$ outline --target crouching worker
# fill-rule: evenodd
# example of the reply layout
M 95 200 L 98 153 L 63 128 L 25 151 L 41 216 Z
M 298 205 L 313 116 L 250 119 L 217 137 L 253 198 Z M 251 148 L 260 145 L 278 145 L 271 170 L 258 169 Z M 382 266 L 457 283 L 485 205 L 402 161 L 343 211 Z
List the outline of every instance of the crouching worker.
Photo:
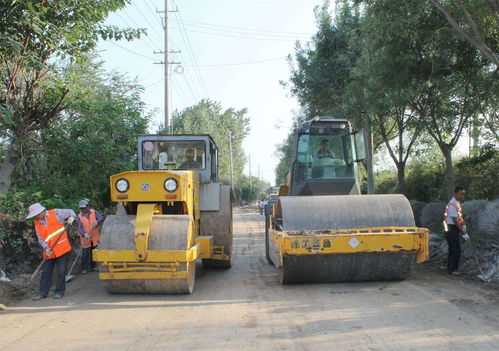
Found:
M 64 225 L 65 220 L 70 225 L 75 221 L 76 215 L 74 211 L 70 209 L 54 209 L 48 210 L 39 203 L 35 203 L 29 207 L 29 212 L 26 219 L 35 218 L 34 224 L 39 242 L 43 249 L 43 256 L 45 260 L 42 267 L 42 272 L 40 282 L 39 293 L 32 299 L 36 301 L 47 297 L 51 286 L 54 267 L 57 267 L 57 280 L 53 298 L 62 298 L 65 292 L 65 278 L 68 254 L 72 249 Z
M 80 242 L 82 249 L 81 274 L 85 274 L 91 270 L 94 270 L 96 264 L 92 259 L 92 251 L 99 244 L 100 236 L 100 232 L 98 226 L 100 224 L 104 221 L 104 217 L 100 213 L 95 210 L 90 208 L 89 205 L 88 200 L 81 200 L 79 203 L 80 214 L 78 215 L 79 225 Z

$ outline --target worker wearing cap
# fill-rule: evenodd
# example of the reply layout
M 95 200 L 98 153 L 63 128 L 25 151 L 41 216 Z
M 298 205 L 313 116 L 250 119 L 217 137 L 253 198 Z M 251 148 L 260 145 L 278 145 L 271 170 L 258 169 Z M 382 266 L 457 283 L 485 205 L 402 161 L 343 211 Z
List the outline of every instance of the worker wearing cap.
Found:
M 40 282 L 39 293 L 32 299 L 36 301 L 47 297 L 51 286 L 54 267 L 57 267 L 57 280 L 53 298 L 62 298 L 65 292 L 65 277 L 68 253 L 72 250 L 64 225 L 65 220 L 70 225 L 74 222 L 76 215 L 74 211 L 70 209 L 54 209 L 48 210 L 39 203 L 35 203 L 29 207 L 29 212 L 26 219 L 35 218 L 34 223 L 38 240 L 43 249 L 43 256 L 45 260 L 42 267 L 42 272 Z
M 78 216 L 78 225 L 80 237 L 80 242 L 82 249 L 82 260 L 81 265 L 82 269 L 80 273 L 85 274 L 90 270 L 95 269 L 95 263 L 92 259 L 92 250 L 99 244 L 100 236 L 100 232 L 98 226 L 100 224 L 104 221 L 104 217 L 100 213 L 95 210 L 90 208 L 88 200 L 84 198 L 84 200 L 79 201 L 79 206 L 80 212 Z
M 467 241 L 471 238 L 467 235 L 467 230 L 461 209 L 460 202 L 464 199 L 465 191 L 463 187 L 456 187 L 454 190 L 454 195 L 446 207 L 444 215 L 444 222 L 445 234 L 449 249 L 448 263 L 447 268 L 449 274 L 456 275 L 460 275 L 458 269 L 461 252 L 460 237 L 462 234 L 463 239 Z

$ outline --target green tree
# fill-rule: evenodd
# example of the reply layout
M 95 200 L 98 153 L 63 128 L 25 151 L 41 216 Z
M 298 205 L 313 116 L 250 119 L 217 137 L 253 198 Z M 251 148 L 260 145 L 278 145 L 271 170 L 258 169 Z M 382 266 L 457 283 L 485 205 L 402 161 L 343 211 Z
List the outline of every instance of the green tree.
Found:
M 335 18 L 330 14 L 330 1 L 325 1 L 323 5 L 314 9 L 317 25 L 317 32 L 305 47 L 297 43 L 295 51 L 294 65 L 290 57 L 291 72 L 289 83 L 284 85 L 289 87 L 290 91 L 298 100 L 305 113 L 307 119 L 320 115 L 328 115 L 339 118 L 345 118 L 351 121 L 356 129 L 365 128 L 368 133 L 368 151 L 370 155 L 365 166 L 369 173 L 368 180 L 368 188 L 370 193 L 374 192 L 374 177 L 372 163 L 372 156 L 380 143 L 379 137 L 373 133 L 373 122 L 367 113 L 363 104 L 359 103 L 356 94 L 351 94 L 348 88 L 351 83 L 358 58 L 361 54 L 361 48 L 358 37 L 362 16 L 358 6 L 351 6 L 347 1 L 343 1 Z
M 96 207 L 109 205 L 109 176 L 124 171 L 137 169 L 137 135 L 146 133 L 150 116 L 141 100 L 143 88 L 121 74 L 103 72 L 101 65 L 86 59 L 80 63 L 71 65 L 63 72 L 69 91 L 61 118 L 53 122 L 50 127 L 42 130 L 37 141 L 25 144 L 29 152 L 18 169 L 18 176 L 13 183 L 16 189 L 30 193 L 41 193 L 40 199 L 58 198 L 68 202 L 66 206 L 74 206 L 77 199 L 90 198 Z
M 235 188 L 235 200 L 237 204 L 250 203 L 256 203 L 257 200 L 267 198 L 268 194 L 268 190 L 271 184 L 254 176 L 251 177 L 251 185 L 250 182 L 250 178 L 244 174 L 239 180 L 239 182 Z
M 7 191 L 10 187 L 13 175 L 19 163 L 24 145 L 31 139 L 36 139 L 39 131 L 46 129 L 62 115 L 69 89 L 59 68 L 61 60 L 79 60 L 94 49 L 99 39 L 130 40 L 139 36 L 143 31 L 139 29 L 121 29 L 103 24 L 109 14 L 124 7 L 130 0 L 83 0 L 79 1 L 67 0 L 54 1 L 34 0 L 5 0 L 0 3 L 0 74 L 0 135 L 3 140 L 9 140 L 0 170 L 0 191 Z
M 442 1 L 436 0 L 429 0 L 445 17 L 452 28 L 458 36 L 476 49 L 498 68 L 499 66 L 499 44 L 497 39 L 499 35 L 499 2 L 494 0 L 483 1 L 469 0 L 446 0 Z
M 229 134 L 232 142 L 232 152 L 234 180 L 237 183 L 243 175 L 246 158 L 242 143 L 244 139 L 249 133 L 249 119 L 246 108 L 238 110 L 231 108 L 223 110 L 220 103 L 209 100 L 202 100 L 197 104 L 180 111 L 174 111 L 172 118 L 173 130 L 174 134 L 210 134 L 217 146 L 219 151 L 219 176 L 222 181 L 230 182 L 230 167 Z

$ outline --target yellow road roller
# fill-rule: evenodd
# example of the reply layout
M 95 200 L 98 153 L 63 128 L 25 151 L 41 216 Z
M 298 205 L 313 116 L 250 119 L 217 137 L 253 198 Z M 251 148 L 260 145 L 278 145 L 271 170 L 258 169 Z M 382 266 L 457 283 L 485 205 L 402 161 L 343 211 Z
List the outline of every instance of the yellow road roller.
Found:
M 319 283 L 378 280 L 401 280 L 407 277 L 415 264 L 427 261 L 429 253 L 429 230 L 415 226 L 414 216 L 409 202 L 404 195 L 360 195 L 357 164 L 367 159 L 364 132 L 353 130 L 348 120 L 323 116 L 301 123 L 295 130 L 292 165 L 285 184 L 281 186 L 277 203 L 266 209 L 266 256 L 268 261 L 279 269 L 282 283 Z
M 103 224 L 99 248 L 93 251 L 93 260 L 99 263 L 99 277 L 104 283 L 106 291 L 110 293 L 167 293 L 190 294 L 194 288 L 196 259 L 202 259 L 204 268 L 230 268 L 232 251 L 232 198 L 230 186 L 218 182 L 217 146 L 209 135 L 143 135 L 138 138 L 138 171 L 124 172 L 110 176 L 111 199 L 118 203 L 116 215 L 108 216 Z

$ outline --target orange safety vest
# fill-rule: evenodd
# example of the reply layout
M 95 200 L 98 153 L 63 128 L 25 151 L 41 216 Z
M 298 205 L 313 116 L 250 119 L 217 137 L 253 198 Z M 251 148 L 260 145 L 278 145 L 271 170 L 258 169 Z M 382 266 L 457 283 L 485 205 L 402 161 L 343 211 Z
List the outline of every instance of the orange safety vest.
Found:
M 460 205 L 458 203 L 454 202 L 449 202 L 446 207 L 444 215 L 444 225 L 445 231 L 448 231 L 449 230 L 447 221 L 448 217 L 448 210 L 449 206 L 452 206 L 456 208 L 458 215 L 458 221 L 460 226 L 466 225 L 462 214 L 462 210 Z
M 88 248 L 92 246 L 97 246 L 100 241 L 100 232 L 97 226 L 92 229 L 93 224 L 96 222 L 96 218 L 94 209 L 90 209 L 90 214 L 88 218 L 81 213 L 78 216 L 82 224 L 84 232 L 90 234 L 90 238 L 86 239 L 80 234 L 80 243 L 82 248 Z
M 43 251 L 43 255 L 45 259 L 50 259 L 58 257 L 72 250 L 66 231 L 62 231 L 62 236 L 59 230 L 64 228 L 64 225 L 59 222 L 57 218 L 54 210 L 47 210 L 46 222 L 45 226 L 41 224 L 39 220 L 35 220 L 35 226 L 37 230 L 39 236 L 47 243 L 49 248 L 53 246 L 52 250 L 53 254 L 50 256 L 46 256 L 46 250 Z M 59 237 L 59 239 L 56 244 L 56 242 Z

